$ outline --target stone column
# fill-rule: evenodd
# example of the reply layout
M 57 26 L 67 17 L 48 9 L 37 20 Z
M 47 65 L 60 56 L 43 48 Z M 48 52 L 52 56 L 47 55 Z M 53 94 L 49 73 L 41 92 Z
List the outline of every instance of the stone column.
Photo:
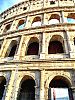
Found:
M 32 22 L 32 18 L 29 16 L 28 15 L 26 22 L 26 26 L 24 27 L 28 28 L 31 27 Z
M 40 71 L 36 71 L 35 74 L 35 84 L 36 82 L 35 91 L 35 100 L 40 100 Z
M 48 16 L 45 12 L 44 14 L 44 18 L 43 25 L 48 25 Z
M 1 33 L 2 35 L 5 29 L 5 25 L 3 24 L 1 28 Z
M 40 59 L 45 59 L 45 33 L 42 33 L 42 49 L 40 55 Z
M 61 22 L 64 23 L 65 22 L 64 15 L 63 11 L 61 11 Z
M 15 30 L 16 30 L 19 22 L 18 20 L 14 20 L 10 29 L 10 31 Z
M 66 30 L 67 36 L 68 44 L 69 50 L 70 58 L 75 58 L 75 54 L 74 49 L 73 41 L 70 36 L 70 33 L 67 31 Z
M 72 92 L 73 96 L 73 100 L 75 100 L 75 87 L 71 87 Z
M 20 41 L 20 42 L 17 53 L 14 58 L 15 59 L 19 60 L 19 59 L 21 55 L 21 51 L 24 40 L 25 36 L 23 34 Z
M 64 34 L 64 40 L 65 52 L 67 54 L 69 54 L 69 47 L 70 49 L 69 45 L 67 33 L 67 31 L 65 31 Z
M 12 71 L 10 80 L 7 91 L 6 95 L 5 100 L 15 100 L 12 98 L 12 94 L 15 92 L 13 90 L 15 77 L 15 71 Z
M 4 39 L 4 41 L 1 48 L 0 55 L 0 56 L 4 58 L 7 51 L 8 46 L 9 46 L 11 41 L 7 39 Z
M 45 71 L 43 70 L 41 70 L 41 74 L 40 83 L 40 100 L 45 100 L 44 95 L 44 81 Z
M 2 57 L 2 53 L 5 47 L 6 41 L 6 39 L 4 39 L 0 52 L 0 57 Z
M 73 48 L 72 41 L 71 39 L 70 41 L 70 35 L 68 31 L 66 30 L 67 43 L 69 51 L 68 49 L 68 51 L 71 58 L 75 57 L 74 56 Z
M 69 50 L 68 46 L 67 39 L 64 39 L 65 51 L 66 54 L 69 54 Z

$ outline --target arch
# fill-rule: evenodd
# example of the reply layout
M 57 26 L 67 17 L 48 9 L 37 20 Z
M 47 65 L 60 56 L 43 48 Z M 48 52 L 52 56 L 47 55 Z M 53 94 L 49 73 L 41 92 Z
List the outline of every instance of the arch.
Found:
M 70 86 L 71 88 L 71 85 L 68 79 L 62 76 L 55 76 L 51 81 L 49 84 L 48 94 L 48 98 L 49 100 L 53 98 L 54 98 L 54 100 L 58 99 L 63 100 L 65 99 L 63 98 L 70 100 L 68 99 L 73 100 L 73 97 L 72 92 Z M 62 95 L 63 92 L 63 97 Z
M 47 87 L 48 88 L 51 81 L 57 76 L 62 77 L 67 80 L 67 82 L 69 85 L 70 88 L 72 85 L 71 78 L 69 77 L 64 73 L 58 73 L 60 72 L 56 73 L 55 73 L 47 77 L 46 81 L 45 82 L 45 87 Z
M 9 24 L 5 26 L 4 33 L 8 31 L 10 29 L 11 25 L 12 24 Z
M 69 15 L 68 13 L 67 19 L 68 23 L 75 23 L 75 13 L 70 13 Z
M 31 37 L 28 44 L 27 50 L 27 54 L 25 55 L 38 55 L 39 51 L 39 40 L 35 37 Z
M 60 53 L 64 53 L 63 44 L 63 38 L 59 35 L 53 35 L 49 43 L 48 50 L 48 54 L 53 54 Z
M 54 88 L 59 87 L 59 88 L 62 87 L 68 87 L 66 88 L 71 87 L 71 85 L 68 79 L 63 76 L 57 75 L 59 76 L 55 76 L 51 81 L 49 85 L 49 87 L 56 87 Z M 56 83 L 57 81 L 57 85 Z
M 41 26 L 41 17 L 38 16 L 34 18 L 32 22 L 32 26 L 36 27 L 37 26 Z
M 5 89 L 6 81 L 5 77 L 4 76 L 0 76 L 0 100 L 2 100 L 3 94 Z
M 17 41 L 16 40 L 12 40 L 7 50 L 5 57 L 14 57 L 17 47 Z
M 35 82 L 33 78 L 31 76 L 25 75 L 21 81 L 20 85 L 20 89 L 18 95 L 17 100 L 24 100 L 22 99 L 29 100 L 35 100 Z
M 26 21 L 23 19 L 19 21 L 18 25 L 18 29 L 23 29 L 25 27 Z
M 60 16 L 57 14 L 52 14 L 50 18 L 49 19 L 49 24 L 56 24 L 60 22 Z

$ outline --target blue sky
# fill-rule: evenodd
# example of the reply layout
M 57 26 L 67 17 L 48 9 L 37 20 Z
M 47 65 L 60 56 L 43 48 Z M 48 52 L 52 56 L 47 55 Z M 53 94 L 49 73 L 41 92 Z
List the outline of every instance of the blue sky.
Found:
M 25 0 L 0 0 L 0 13 L 3 12 L 3 11 L 17 3 L 24 1 Z

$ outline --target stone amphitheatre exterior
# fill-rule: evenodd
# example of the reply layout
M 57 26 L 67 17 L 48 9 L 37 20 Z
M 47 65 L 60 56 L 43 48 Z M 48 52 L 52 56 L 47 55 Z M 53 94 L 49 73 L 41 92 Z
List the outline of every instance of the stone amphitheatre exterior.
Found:
M 0 14 L 0 100 L 57 100 L 56 98 L 57 94 L 54 94 L 54 90 L 56 93 L 56 88 L 58 91 L 62 90 L 59 94 L 61 99 L 57 98 L 60 100 L 75 100 L 75 1 L 73 0 L 32 0 L 28 1 L 29 0 L 22 2 L 13 6 Z M 62 95 L 65 94 L 65 89 L 66 91 L 67 99 L 63 99 L 63 95 L 62 97 L 61 94 L 63 88 L 64 90 Z

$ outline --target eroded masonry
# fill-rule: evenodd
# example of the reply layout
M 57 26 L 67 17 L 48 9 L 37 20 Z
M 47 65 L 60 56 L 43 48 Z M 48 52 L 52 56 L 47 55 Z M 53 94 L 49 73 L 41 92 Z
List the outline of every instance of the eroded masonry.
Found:
M 25 0 L 25 1 L 15 5 L 0 14 L 0 100 L 75 100 L 75 1 L 73 0 Z

